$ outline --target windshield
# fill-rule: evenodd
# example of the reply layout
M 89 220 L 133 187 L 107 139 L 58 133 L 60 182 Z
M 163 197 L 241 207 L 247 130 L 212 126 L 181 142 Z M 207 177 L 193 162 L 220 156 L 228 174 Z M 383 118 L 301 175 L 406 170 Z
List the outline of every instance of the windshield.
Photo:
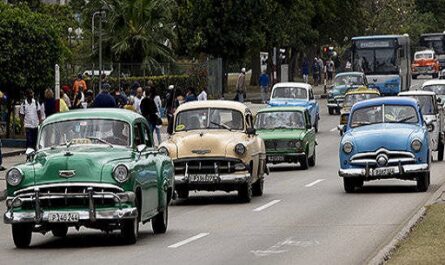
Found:
M 380 96 L 378 94 L 364 93 L 362 94 L 350 94 L 346 95 L 344 102 L 344 105 L 347 106 L 352 106 L 356 103 L 362 101 L 378 97 Z
M 279 112 L 266 112 L 258 114 L 256 120 L 256 128 L 259 129 L 305 129 L 305 121 L 303 112 Z
M 444 54 L 445 53 L 444 40 L 442 40 L 442 37 L 425 37 L 423 41 L 422 46 L 425 46 L 426 48 L 433 49 L 436 53 L 440 54 Z M 436 40 L 429 40 L 427 39 L 432 39 L 431 38 Z
M 434 115 L 435 113 L 434 104 L 432 96 L 409 96 L 417 100 L 421 110 L 421 113 L 424 115 Z
M 205 129 L 216 129 L 239 130 L 244 130 L 244 122 L 242 113 L 236 110 L 228 109 L 223 109 L 204 108 L 200 109 L 196 109 L 183 111 L 176 115 L 176 121 L 175 132 L 183 131 Z
M 445 84 L 443 85 L 431 85 L 423 87 L 423 90 L 428 91 L 434 92 L 438 95 L 445 95 Z
M 427 59 L 431 59 L 433 58 L 433 54 L 431 53 L 416 53 L 415 56 L 415 60 Z
M 63 145 L 88 144 L 102 144 L 126 146 L 130 146 L 130 127 L 128 123 L 116 120 L 94 119 L 88 119 L 84 120 L 65 121 L 49 124 L 43 127 L 40 135 L 39 144 L 39 148 L 45 148 Z
M 356 85 L 357 86 L 364 85 L 364 81 L 362 76 L 356 75 L 343 75 L 335 78 L 334 85 L 337 86 L 344 86 L 344 85 L 348 86 L 352 86 Z
M 363 72 L 366 74 L 398 74 L 398 67 L 396 64 L 396 48 L 379 48 L 377 49 L 356 49 L 354 53 L 354 70 L 357 71 Z
M 302 99 L 307 99 L 307 91 L 305 88 L 295 87 L 276 87 L 273 92 L 272 98 L 283 98 Z
M 401 105 L 376 105 L 358 109 L 353 112 L 350 126 L 353 128 L 365 125 L 380 123 L 418 123 L 418 118 L 417 113 L 415 108 L 411 106 Z

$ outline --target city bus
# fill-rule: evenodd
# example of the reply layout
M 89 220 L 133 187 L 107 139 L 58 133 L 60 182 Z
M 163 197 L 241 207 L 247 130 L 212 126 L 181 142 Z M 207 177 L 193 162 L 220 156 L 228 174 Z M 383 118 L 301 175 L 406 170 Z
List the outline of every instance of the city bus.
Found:
M 440 67 L 441 70 L 445 69 L 445 32 L 443 33 L 430 33 L 422 34 L 420 38 L 420 43 L 419 43 L 421 47 L 429 49 L 433 49 L 438 58 Z
M 410 40 L 408 35 L 382 35 L 380 36 L 364 36 L 352 38 L 352 62 L 354 71 L 364 72 L 371 87 L 377 88 L 383 96 L 396 96 L 399 92 L 409 90 L 411 83 L 411 63 Z

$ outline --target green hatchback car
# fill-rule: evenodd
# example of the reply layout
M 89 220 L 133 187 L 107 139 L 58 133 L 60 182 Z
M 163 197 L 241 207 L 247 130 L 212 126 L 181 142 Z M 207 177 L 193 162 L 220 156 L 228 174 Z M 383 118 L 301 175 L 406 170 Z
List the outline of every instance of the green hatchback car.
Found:
M 174 169 L 171 159 L 153 148 L 153 142 L 146 119 L 131 111 L 115 109 L 90 109 L 56 114 L 46 119 L 39 129 L 37 150 L 27 149 L 28 162 L 13 167 L 6 173 L 7 189 L 7 210 L 4 216 L 4 223 L 12 225 L 12 235 L 16 247 L 25 248 L 30 245 L 32 232 L 44 233 L 51 231 L 54 236 L 65 237 L 69 227 L 79 228 L 83 226 L 109 232 L 115 230 L 120 230 L 123 241 L 129 244 L 137 242 L 139 223 L 151 221 L 154 233 L 163 233 L 167 230 L 168 214 L 168 207 L 174 188 Z
M 309 111 L 302 107 L 269 107 L 261 110 L 257 113 L 255 127 L 260 137 L 264 140 L 266 149 L 267 162 L 275 164 L 282 163 L 299 163 L 302 169 L 307 169 L 315 165 L 316 161 L 316 140 L 315 131 L 311 124 Z

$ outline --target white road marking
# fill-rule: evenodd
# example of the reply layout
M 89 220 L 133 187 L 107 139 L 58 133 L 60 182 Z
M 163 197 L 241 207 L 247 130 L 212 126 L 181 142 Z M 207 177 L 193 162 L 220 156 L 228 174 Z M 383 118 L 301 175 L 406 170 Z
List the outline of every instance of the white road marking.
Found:
M 329 131 L 332 132 L 337 131 L 339 129 L 336 127 L 334 128 L 333 128 Z
M 253 210 L 254 211 L 259 212 L 257 211 L 261 211 L 274 205 L 275 204 L 279 203 L 282 200 L 274 200 L 268 203 Z
M 325 180 L 326 179 L 319 179 L 306 185 L 304 186 L 307 187 L 311 187 L 317 184 L 318 183 L 319 183 Z
M 199 234 L 194 236 L 179 242 L 172 245 L 168 246 L 168 248 L 177 248 L 184 245 L 199 239 L 209 235 L 209 233 L 201 233 Z
M 283 241 L 279 242 L 265 250 L 252 250 L 251 253 L 258 257 L 263 257 L 272 255 L 281 254 L 287 252 L 288 252 L 290 247 L 298 247 L 302 248 L 313 247 L 320 245 L 320 242 L 316 240 L 295 240 L 292 238 L 288 238 Z

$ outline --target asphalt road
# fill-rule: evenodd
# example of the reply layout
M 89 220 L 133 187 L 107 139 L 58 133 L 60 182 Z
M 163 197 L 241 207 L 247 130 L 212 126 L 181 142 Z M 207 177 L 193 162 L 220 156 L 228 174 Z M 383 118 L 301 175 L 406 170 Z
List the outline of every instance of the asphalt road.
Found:
M 14 248 L 9 225 L 0 224 L 0 264 L 7 264 L 141 264 L 222 264 L 227 265 L 258 264 L 362 264 L 376 253 L 397 232 L 399 227 L 420 207 L 445 180 L 445 163 L 433 162 L 431 183 L 428 193 L 415 193 L 415 182 L 390 180 L 366 183 L 363 192 L 356 194 L 344 194 L 341 178 L 337 176 L 338 164 L 338 144 L 339 138 L 336 128 L 340 116 L 329 116 L 322 99 L 320 131 L 318 135 L 317 166 L 306 171 L 291 167 L 273 168 L 271 175 L 266 178 L 264 197 L 254 198 L 250 204 L 237 203 L 236 193 L 194 193 L 187 201 L 175 201 L 170 208 L 169 225 L 167 233 L 163 235 L 154 235 L 149 224 L 142 226 L 139 241 L 131 246 L 120 245 L 117 233 L 108 235 L 94 230 L 81 229 L 81 233 L 71 230 L 65 239 L 54 238 L 50 233 L 46 235 L 33 234 L 31 249 L 19 250 Z M 18 158 L 7 158 L 8 165 Z M 5 212 L 5 206 L 1 203 L 0 212 Z

